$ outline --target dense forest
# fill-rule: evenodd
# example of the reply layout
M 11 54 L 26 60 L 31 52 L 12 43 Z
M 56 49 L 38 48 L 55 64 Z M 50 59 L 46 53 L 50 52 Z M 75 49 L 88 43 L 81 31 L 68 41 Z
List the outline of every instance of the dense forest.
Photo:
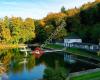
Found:
M 38 34 L 39 36 L 39 37 L 37 36 L 38 41 L 40 40 L 38 39 L 42 40 L 39 38 L 43 38 L 44 40 L 43 35 L 47 36 L 51 34 L 50 33 L 60 25 L 61 21 L 65 21 L 66 23 L 66 25 L 56 37 L 55 35 L 55 39 L 61 39 L 65 36 L 67 36 L 71 34 L 75 34 L 82 38 L 83 42 L 96 43 L 98 43 L 100 39 L 100 0 L 96 0 L 95 2 L 90 3 L 90 2 L 81 6 L 80 8 L 76 8 L 75 6 L 75 8 L 66 10 L 63 6 L 61 9 L 61 12 L 57 13 L 51 13 L 47 15 L 44 19 L 37 21 L 38 23 L 39 24 L 35 26 L 38 28 L 38 27 L 40 28 L 41 26 L 41 30 L 37 31 L 39 33 L 40 32 L 44 32 L 44 34 L 42 33 L 43 34 Z M 48 35 L 45 35 L 46 34 Z
M 10 43 L 14 44 L 23 43 L 31 40 L 35 38 L 35 31 L 34 33 L 35 29 L 34 20 L 30 18 L 28 18 L 24 20 L 19 17 L 15 17 L 9 18 L 7 16 L 3 19 L 0 19 L 0 43 Z
M 59 26 L 60 26 L 63 21 L 66 23 L 66 27 L 65 25 L 60 32 L 53 38 L 59 40 L 64 38 L 64 37 L 69 35 L 71 34 L 75 34 L 82 38 L 83 40 L 83 42 L 96 43 L 98 43 L 100 39 L 100 0 L 95 0 L 95 2 L 90 3 L 90 2 L 81 6 L 80 8 L 76 8 L 66 10 L 63 5 L 62 9 L 61 7 L 61 12 L 57 13 L 49 13 L 47 16 L 40 20 L 36 20 L 31 18 L 28 18 L 24 20 L 23 19 L 19 17 L 15 17 L 9 18 L 7 16 L 3 19 L 0 19 L 0 43 L 11 43 L 15 44 L 17 43 L 34 42 L 39 42 L 41 43 L 46 40 L 55 29 Z

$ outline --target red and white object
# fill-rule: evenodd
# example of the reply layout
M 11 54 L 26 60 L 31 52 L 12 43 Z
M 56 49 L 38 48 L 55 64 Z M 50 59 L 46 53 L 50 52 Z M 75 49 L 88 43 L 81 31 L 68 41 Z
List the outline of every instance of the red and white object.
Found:
M 38 47 L 33 50 L 35 51 L 32 51 L 32 53 L 36 58 L 40 58 L 44 53 L 43 49 L 42 51 L 41 48 Z

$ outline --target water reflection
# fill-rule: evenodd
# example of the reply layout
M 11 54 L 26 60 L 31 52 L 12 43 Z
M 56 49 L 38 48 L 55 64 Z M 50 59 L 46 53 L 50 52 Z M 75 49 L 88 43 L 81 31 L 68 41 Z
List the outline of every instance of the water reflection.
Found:
M 75 63 L 76 61 L 74 56 L 72 55 L 71 55 L 64 53 L 64 60 L 65 62 L 69 62 L 71 64 Z
M 64 60 L 63 59 L 63 55 L 52 54 L 50 55 L 51 54 L 46 54 L 39 58 L 40 59 L 34 59 L 36 58 L 32 55 L 30 55 L 26 58 L 22 57 L 24 56 L 24 53 L 19 52 L 18 50 L 5 50 L 0 57 L 1 57 L 1 61 L 5 66 L 6 64 L 7 70 L 7 72 L 10 80 L 27 80 L 38 79 L 42 79 L 44 74 L 44 70 L 48 67 L 55 68 L 55 67 L 57 68 L 59 66 L 65 66 Z
M 36 67 L 35 66 L 35 57 L 34 56 L 30 56 L 30 58 L 23 58 L 23 56 L 20 60 L 20 58 L 15 58 L 17 59 L 13 58 L 11 61 L 11 64 L 9 66 L 9 70 L 13 70 L 11 71 L 15 73 L 22 72 L 25 67 L 29 72 L 32 68 Z
M 29 69 L 29 66 L 28 69 L 26 65 L 28 64 L 24 63 L 22 67 L 22 70 L 19 70 L 21 71 L 16 73 L 12 71 L 8 71 L 10 72 L 8 73 L 10 78 L 10 80 L 32 80 L 39 79 L 43 78 L 43 72 L 45 68 L 45 65 L 43 64 L 38 65 L 33 67 L 34 68 Z
M 37 59 L 32 55 L 29 54 L 27 58 L 24 57 L 25 54 L 20 52 L 18 49 L 13 49 L 15 50 L 6 50 L 2 51 L 0 55 L 0 58 L 1 64 L 2 62 L 5 67 L 9 78 L 9 80 L 35 80 L 42 79 L 44 74 L 46 77 L 48 74 L 48 68 L 50 73 L 51 72 L 50 74 L 52 74 L 55 76 L 57 74 L 57 75 L 62 74 L 65 75 L 69 72 L 71 72 L 80 70 L 85 66 L 82 65 L 85 65 L 81 62 L 77 62 L 72 64 L 68 63 L 68 59 L 69 61 L 68 57 L 70 56 L 65 57 L 67 56 L 62 53 L 47 53 L 43 55 L 38 59 Z M 75 58 L 71 58 L 72 60 Z M 89 66 L 88 66 L 89 68 L 91 67 Z M 55 75 L 54 73 L 56 72 L 56 73 Z M 59 76 L 56 76 L 56 78 L 57 77 Z M 70 71 L 72 70 L 74 71 L 72 71 Z M 46 74 L 45 72 L 46 70 Z

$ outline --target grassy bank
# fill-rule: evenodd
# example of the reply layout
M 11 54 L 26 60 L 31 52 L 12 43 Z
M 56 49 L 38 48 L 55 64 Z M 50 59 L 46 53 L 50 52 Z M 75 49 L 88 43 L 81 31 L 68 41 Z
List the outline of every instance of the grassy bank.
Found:
M 100 56 L 98 56 L 96 52 L 90 52 L 82 49 L 74 48 L 67 48 L 66 50 L 67 52 L 72 54 L 81 56 L 91 58 L 93 58 L 100 61 Z
M 96 80 L 94 79 L 98 80 L 97 79 L 99 80 L 100 78 L 100 71 L 92 73 L 82 75 L 80 76 L 73 77 L 69 80 Z
M 63 49 L 64 47 L 64 46 L 57 44 L 48 44 L 47 43 L 46 48 L 55 49 Z
M 74 55 L 85 57 L 94 59 L 100 61 L 100 56 L 98 56 L 96 52 L 92 52 L 81 49 L 75 48 L 66 48 L 66 52 Z M 55 49 L 63 49 L 65 47 L 58 44 L 48 44 L 47 43 L 46 48 Z

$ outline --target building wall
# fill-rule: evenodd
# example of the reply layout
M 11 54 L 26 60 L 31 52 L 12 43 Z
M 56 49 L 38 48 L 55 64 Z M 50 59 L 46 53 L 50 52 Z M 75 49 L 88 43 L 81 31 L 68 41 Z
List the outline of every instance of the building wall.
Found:
M 64 39 L 64 46 L 68 47 L 68 46 L 72 47 L 70 46 L 74 46 L 69 44 L 72 43 L 77 42 L 82 43 L 82 39 Z
M 64 43 L 69 43 L 80 42 L 81 44 L 82 40 L 83 39 L 64 39 Z

